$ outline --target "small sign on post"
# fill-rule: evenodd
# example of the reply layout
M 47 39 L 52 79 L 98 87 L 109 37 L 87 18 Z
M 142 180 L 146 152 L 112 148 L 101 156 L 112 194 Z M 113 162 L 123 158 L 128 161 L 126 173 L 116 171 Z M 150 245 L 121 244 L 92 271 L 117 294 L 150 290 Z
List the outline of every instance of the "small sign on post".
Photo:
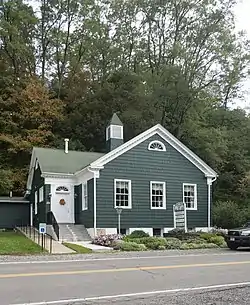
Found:
M 186 211 L 186 207 L 185 203 L 181 202 L 179 202 L 174 205 L 173 206 L 174 225 L 174 228 L 178 229 L 182 229 L 186 231 L 184 232 L 187 232 L 187 228 Z
M 46 223 L 39 223 L 39 233 L 42 234 L 46 234 Z
M 121 218 L 122 208 L 116 207 L 116 209 L 118 217 L 118 233 L 120 236 L 121 227 L 120 229 L 121 225 Z

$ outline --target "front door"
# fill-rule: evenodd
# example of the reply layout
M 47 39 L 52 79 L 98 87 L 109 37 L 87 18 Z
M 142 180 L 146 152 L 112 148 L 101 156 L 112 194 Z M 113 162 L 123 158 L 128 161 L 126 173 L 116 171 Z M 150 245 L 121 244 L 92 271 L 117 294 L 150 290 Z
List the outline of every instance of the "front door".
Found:
M 57 187 L 55 192 L 53 196 L 52 195 L 52 200 L 51 209 L 58 223 L 74 223 L 74 199 L 73 192 L 69 192 L 71 191 L 67 188 L 65 186 L 63 190 L 62 191 L 62 187 Z

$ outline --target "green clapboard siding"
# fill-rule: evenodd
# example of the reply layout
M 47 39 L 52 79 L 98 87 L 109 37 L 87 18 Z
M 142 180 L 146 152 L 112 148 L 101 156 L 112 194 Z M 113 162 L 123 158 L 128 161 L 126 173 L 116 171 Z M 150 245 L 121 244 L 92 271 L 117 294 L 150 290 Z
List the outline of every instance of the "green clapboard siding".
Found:
M 108 228 L 117 227 L 117 215 L 114 206 L 114 179 L 128 179 L 132 181 L 132 209 L 124 209 L 121 216 L 121 228 L 138 227 L 152 227 L 156 228 L 169 227 L 173 227 L 173 204 L 183 200 L 183 183 L 197 184 L 198 202 L 198 211 L 187 211 L 188 227 L 207 227 L 207 183 L 203 173 L 172 147 L 165 142 L 157 134 L 107 164 L 103 170 L 101 170 L 100 177 L 97 181 L 97 228 Z M 150 210 L 150 181 L 159 181 L 166 182 L 167 198 L 167 206 L 166 210 Z M 166 152 L 152 151 L 147 150 L 148 144 L 153 140 L 161 140 L 166 146 Z
M 17 227 L 15 226 L 28 225 L 30 224 L 30 204 L 28 203 L 0 203 L 0 229 L 11 229 Z
M 34 172 L 32 184 L 32 188 L 30 196 L 30 200 L 33 205 L 33 213 L 34 225 L 37 226 L 41 222 L 46 222 L 47 220 L 47 212 L 50 211 L 50 204 L 47 204 L 48 200 L 49 202 L 49 198 L 48 196 L 51 190 L 51 189 L 50 185 L 45 185 L 44 183 L 44 179 L 41 175 L 41 170 L 39 165 L 38 167 Z M 36 190 L 38 194 L 38 213 L 39 214 L 35 215 L 35 194 Z M 39 188 L 43 186 L 43 196 L 44 197 L 43 201 L 39 202 L 40 201 L 39 194 Z
M 82 210 L 82 184 L 79 185 L 75 187 L 75 192 L 77 193 L 77 197 L 75 199 L 75 215 L 76 223 L 80 224 L 84 224 L 86 228 L 93 228 L 94 224 L 93 216 L 94 214 L 94 205 L 93 201 L 94 195 L 94 179 L 92 179 L 87 182 L 88 200 L 88 209 L 83 211 Z

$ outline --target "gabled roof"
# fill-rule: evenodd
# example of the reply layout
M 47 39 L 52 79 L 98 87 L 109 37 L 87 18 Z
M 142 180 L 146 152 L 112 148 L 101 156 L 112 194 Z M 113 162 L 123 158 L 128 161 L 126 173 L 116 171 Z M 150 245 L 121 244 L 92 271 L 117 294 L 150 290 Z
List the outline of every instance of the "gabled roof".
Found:
M 61 149 L 44 148 L 34 147 L 32 153 L 27 184 L 27 189 L 30 190 L 33 177 L 35 164 L 37 159 L 42 173 L 67 174 L 73 175 L 76 172 L 88 166 L 92 162 L 104 155 L 103 153 L 90 152 L 74 151 L 69 150 L 68 153 Z
M 212 178 L 218 176 L 217 173 L 192 151 L 182 143 L 168 131 L 164 127 L 158 124 L 142 133 L 108 153 L 104 155 L 89 165 L 93 168 L 102 168 L 103 166 L 124 153 L 129 150 L 141 143 L 154 135 L 158 134 L 161 137 L 187 159 L 191 162 L 207 176 Z
M 89 165 L 92 162 L 104 155 L 103 153 L 90 152 L 74 151 L 69 150 L 67 154 L 63 149 L 40 148 L 36 147 L 33 150 L 33 151 L 39 163 L 42 172 L 58 173 L 62 173 L 73 174 Z

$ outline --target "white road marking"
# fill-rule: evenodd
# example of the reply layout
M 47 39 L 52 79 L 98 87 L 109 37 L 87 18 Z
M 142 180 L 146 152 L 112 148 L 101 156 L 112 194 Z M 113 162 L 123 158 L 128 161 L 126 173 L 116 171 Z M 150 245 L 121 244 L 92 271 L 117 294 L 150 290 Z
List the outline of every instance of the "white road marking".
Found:
M 152 259 L 169 258 L 173 258 L 192 257 L 213 256 L 226 256 L 245 255 L 249 255 L 250 257 L 250 252 L 235 252 L 231 253 L 208 253 L 190 254 L 168 255 L 150 256 L 122 257 L 111 257 L 101 258 L 79 259 L 62 260 L 40 261 L 16 261 L 0 262 L 0 265 L 7 265 L 28 264 L 46 264 L 57 263 L 55 264 L 62 263 L 85 262 L 100 261 L 112 261 L 117 260 L 115 261 L 124 260 Z
M 10 304 L 13 305 L 48 305 L 59 304 L 59 305 L 75 303 L 91 301 L 107 300 L 124 298 L 131 297 L 129 298 L 137 297 L 154 295 L 159 294 L 169 294 L 182 292 L 203 291 L 216 289 L 231 288 L 235 288 L 239 287 L 250 286 L 250 282 L 244 282 L 240 283 L 237 283 L 225 284 L 209 286 L 197 287 L 185 288 L 175 289 L 161 290 L 157 291 L 141 292 L 137 293 L 121 294 L 116 295 L 100 296 L 83 298 L 67 299 L 63 300 L 47 301 L 30 303 Z

